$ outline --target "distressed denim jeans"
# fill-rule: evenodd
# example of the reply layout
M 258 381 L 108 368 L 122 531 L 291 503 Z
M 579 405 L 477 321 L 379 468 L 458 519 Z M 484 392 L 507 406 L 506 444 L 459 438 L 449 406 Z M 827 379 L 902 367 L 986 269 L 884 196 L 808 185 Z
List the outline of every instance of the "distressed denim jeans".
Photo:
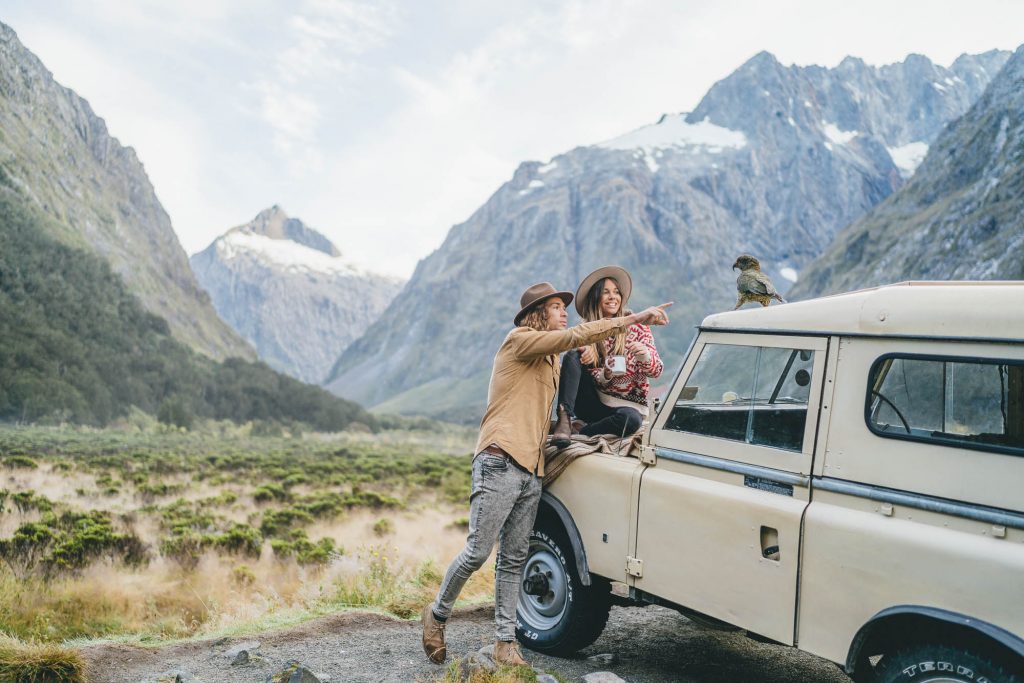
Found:
M 469 577 L 484 564 L 495 544 L 499 544 L 496 561 L 495 606 L 496 640 L 508 641 L 515 640 L 515 618 L 522 572 L 529 548 L 529 537 L 535 520 L 542 489 L 541 479 L 513 465 L 509 458 L 482 453 L 477 455 L 473 463 L 469 529 L 466 545 L 449 566 L 432 608 L 437 616 L 448 618 L 459 594 Z

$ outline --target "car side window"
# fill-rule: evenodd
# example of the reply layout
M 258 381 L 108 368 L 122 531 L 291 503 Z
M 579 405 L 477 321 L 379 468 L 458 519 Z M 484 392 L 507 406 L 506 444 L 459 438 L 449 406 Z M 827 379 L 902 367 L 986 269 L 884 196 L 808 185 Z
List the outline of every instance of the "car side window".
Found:
M 932 442 L 945 445 L 1024 454 L 1024 363 L 1011 361 L 890 355 L 880 358 L 872 366 L 866 403 L 866 417 L 869 428 L 880 436 Z
M 802 451 L 814 355 L 814 351 L 783 348 L 719 344 L 706 344 L 703 349 L 679 396 L 665 425 L 666 429 L 703 435 L 798 452 Z

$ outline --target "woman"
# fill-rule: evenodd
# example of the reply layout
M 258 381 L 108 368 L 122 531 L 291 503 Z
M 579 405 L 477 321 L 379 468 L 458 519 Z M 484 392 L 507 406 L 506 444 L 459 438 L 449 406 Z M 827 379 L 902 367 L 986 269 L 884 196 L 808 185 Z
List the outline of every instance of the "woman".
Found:
M 568 420 L 560 419 L 560 425 L 581 420 L 586 423 L 577 432 L 587 436 L 602 434 L 625 436 L 638 432 L 648 412 L 649 379 L 660 377 L 663 367 L 649 327 L 641 324 L 633 324 L 625 331 L 597 343 L 566 353 L 561 364 L 559 393 L 560 415 L 563 408 Z M 627 305 L 632 286 L 630 274 L 619 266 L 605 266 L 589 274 L 580 285 L 576 294 L 576 309 L 585 322 L 628 314 Z M 625 356 L 625 374 L 612 374 L 605 361 L 613 356 Z M 559 446 L 568 445 L 568 436 L 563 429 L 556 432 L 553 442 Z

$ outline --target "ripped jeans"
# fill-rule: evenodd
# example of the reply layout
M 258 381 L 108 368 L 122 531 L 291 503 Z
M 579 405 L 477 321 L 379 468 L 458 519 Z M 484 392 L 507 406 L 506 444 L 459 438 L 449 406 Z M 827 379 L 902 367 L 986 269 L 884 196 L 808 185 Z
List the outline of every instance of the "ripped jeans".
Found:
M 495 605 L 496 639 L 503 641 L 515 640 L 515 619 L 522 571 L 528 554 L 529 538 L 535 519 L 542 490 L 541 478 L 514 465 L 511 458 L 480 452 L 473 462 L 469 530 L 465 547 L 449 566 L 432 608 L 437 616 L 448 618 L 459 594 L 469 577 L 484 564 L 497 541 L 498 547 L 496 562 Z

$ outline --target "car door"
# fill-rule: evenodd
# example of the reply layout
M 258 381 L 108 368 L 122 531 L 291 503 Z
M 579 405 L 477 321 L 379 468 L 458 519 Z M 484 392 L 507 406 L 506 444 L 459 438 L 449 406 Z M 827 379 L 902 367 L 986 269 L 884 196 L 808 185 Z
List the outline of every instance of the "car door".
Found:
M 635 588 L 789 645 L 793 643 L 802 514 L 809 500 L 809 480 L 828 344 L 826 337 L 702 332 L 655 422 L 649 437 L 657 462 L 643 473 L 640 485 L 634 555 L 628 560 Z

